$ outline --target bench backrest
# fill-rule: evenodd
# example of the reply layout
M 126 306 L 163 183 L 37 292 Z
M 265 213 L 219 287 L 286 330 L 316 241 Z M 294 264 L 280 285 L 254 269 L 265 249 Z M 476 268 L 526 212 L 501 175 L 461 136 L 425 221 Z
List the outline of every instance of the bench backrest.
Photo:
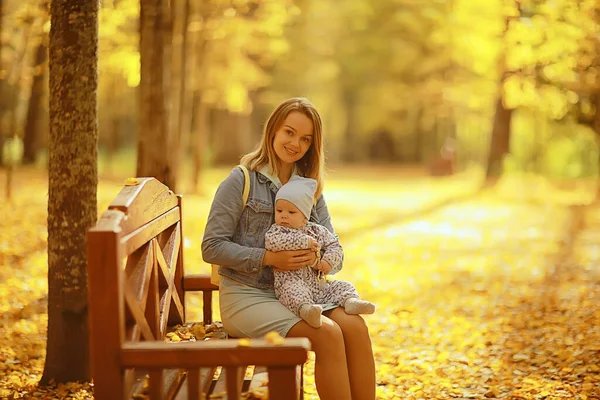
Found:
M 135 378 L 135 372 L 131 369 L 125 371 L 121 365 L 121 350 L 125 342 L 164 340 L 167 327 L 185 321 L 183 278 L 183 259 L 181 197 L 176 195 L 154 178 L 138 178 L 137 183 L 124 187 L 93 228 L 89 230 L 87 240 L 91 365 L 97 399 L 113 398 L 116 391 L 128 396 Z

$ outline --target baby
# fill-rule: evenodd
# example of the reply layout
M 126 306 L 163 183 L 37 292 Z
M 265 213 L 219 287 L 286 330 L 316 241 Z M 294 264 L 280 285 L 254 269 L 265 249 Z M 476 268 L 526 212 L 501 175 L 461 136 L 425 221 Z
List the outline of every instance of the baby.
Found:
M 317 259 L 313 265 L 292 271 L 274 271 L 274 284 L 275 292 L 280 302 L 313 327 L 317 328 L 321 326 L 323 305 L 335 304 L 343 307 L 347 314 L 372 314 L 375 310 L 375 305 L 360 298 L 355 287 L 348 281 L 327 281 L 323 275 L 338 267 L 343 258 L 343 250 L 336 236 L 320 225 L 309 221 L 317 183 L 314 179 L 292 176 L 288 182 L 279 189 L 275 201 L 275 222 L 266 233 L 265 240 L 266 249 L 273 252 L 294 250 L 309 249 L 317 253 Z

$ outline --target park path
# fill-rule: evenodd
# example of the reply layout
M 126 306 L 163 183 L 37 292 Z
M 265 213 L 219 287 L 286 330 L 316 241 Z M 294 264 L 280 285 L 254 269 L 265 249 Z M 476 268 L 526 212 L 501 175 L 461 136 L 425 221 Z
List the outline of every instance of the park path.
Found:
M 561 204 L 542 197 L 536 201 L 502 197 L 497 188 L 483 190 L 461 202 L 450 204 L 422 217 L 402 221 L 356 236 L 345 242 L 347 268 L 339 275 L 356 283 L 362 295 L 378 304 L 376 315 L 366 317 L 372 333 L 377 363 L 378 399 L 600 399 L 600 204 L 584 205 Z M 308 397 L 313 396 L 312 387 L 308 387 Z

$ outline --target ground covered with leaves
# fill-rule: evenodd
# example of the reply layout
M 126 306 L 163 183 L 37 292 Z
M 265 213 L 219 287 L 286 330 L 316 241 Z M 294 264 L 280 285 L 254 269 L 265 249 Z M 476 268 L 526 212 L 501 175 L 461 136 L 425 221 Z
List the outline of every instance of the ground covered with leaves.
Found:
M 413 172 L 391 169 L 362 171 L 342 169 L 332 172 L 326 192 L 334 222 L 346 253 L 345 269 L 338 276 L 354 282 L 363 296 L 379 305 L 376 314 L 366 317 L 371 330 L 377 365 L 378 399 L 600 399 L 600 204 L 594 203 L 595 185 L 559 187 L 526 178 L 500 181 L 495 187 L 482 189 L 475 173 L 440 179 L 425 178 Z M 83 399 L 94 397 L 90 383 L 37 387 L 43 368 L 47 320 L 46 311 L 46 211 L 47 191 L 45 175 L 34 171 L 21 171 L 12 204 L 0 206 L 0 398 Z M 207 271 L 199 253 L 202 232 L 214 187 L 227 171 L 214 171 L 207 180 L 205 195 L 184 197 L 185 260 L 189 272 Z M 99 207 L 103 210 L 120 188 L 122 181 L 104 181 L 99 188 Z M 305 399 L 316 399 L 311 361 L 305 371 Z M 187 303 L 190 319 L 199 319 L 198 298 L 190 296 Z

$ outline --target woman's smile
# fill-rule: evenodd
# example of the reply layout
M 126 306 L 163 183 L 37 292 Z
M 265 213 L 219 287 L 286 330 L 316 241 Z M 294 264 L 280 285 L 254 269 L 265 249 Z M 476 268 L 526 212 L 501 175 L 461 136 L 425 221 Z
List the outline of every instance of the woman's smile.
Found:
M 289 155 L 294 156 L 298 154 L 298 151 L 296 151 L 286 146 L 284 146 L 284 147 L 286 151 Z

